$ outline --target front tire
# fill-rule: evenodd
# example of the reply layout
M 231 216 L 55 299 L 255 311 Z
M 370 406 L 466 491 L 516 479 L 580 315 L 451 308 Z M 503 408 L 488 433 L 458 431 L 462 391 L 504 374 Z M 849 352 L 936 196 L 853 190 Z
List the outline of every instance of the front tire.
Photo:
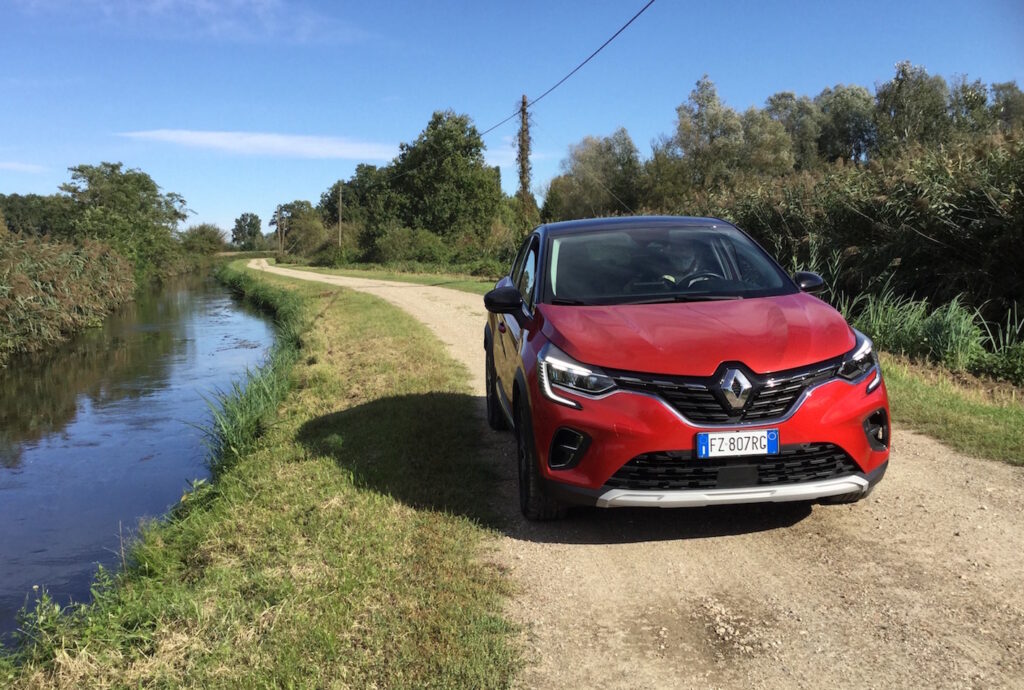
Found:
M 567 506 L 545 494 L 541 479 L 533 434 L 528 412 L 521 404 L 516 406 L 515 421 L 515 431 L 517 443 L 517 456 L 520 506 L 522 514 L 530 521 L 547 521 L 559 519 L 567 514 Z
M 497 382 L 492 350 L 488 348 L 485 357 L 485 372 L 486 404 L 487 422 L 493 430 L 499 431 L 508 430 L 508 424 L 497 394 Z

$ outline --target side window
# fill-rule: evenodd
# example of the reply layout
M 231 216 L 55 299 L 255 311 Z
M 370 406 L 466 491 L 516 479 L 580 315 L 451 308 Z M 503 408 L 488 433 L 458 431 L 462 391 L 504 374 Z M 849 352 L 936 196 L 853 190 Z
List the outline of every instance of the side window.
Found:
M 528 236 L 521 245 L 515 257 L 511 270 L 509 274 L 514 284 L 518 284 L 521 269 L 523 261 L 532 238 Z
M 521 275 L 516 282 L 516 284 L 528 308 L 532 311 L 534 304 L 534 289 L 536 284 L 537 266 L 537 245 L 535 241 L 530 247 L 523 262 Z

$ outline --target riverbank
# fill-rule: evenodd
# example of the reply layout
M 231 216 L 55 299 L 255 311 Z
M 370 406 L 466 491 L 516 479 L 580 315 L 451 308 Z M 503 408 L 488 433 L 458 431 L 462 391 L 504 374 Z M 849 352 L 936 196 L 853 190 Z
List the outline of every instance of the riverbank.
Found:
M 15 687 L 90 687 L 112 685 L 277 686 L 300 685 L 482 687 L 506 686 L 518 662 L 501 606 L 510 587 L 495 567 L 480 559 L 491 519 L 477 500 L 495 481 L 478 461 L 475 409 L 463 367 L 452 361 L 423 325 L 374 297 L 267 276 L 253 277 L 236 262 L 224 271 L 228 284 L 273 312 L 283 331 L 270 362 L 225 409 L 214 481 L 188 494 L 166 520 L 148 526 L 128 555 L 123 572 L 99 576 L 93 604 L 60 614 L 46 595 L 24 627 L 23 645 L 0 658 L 0 679 Z

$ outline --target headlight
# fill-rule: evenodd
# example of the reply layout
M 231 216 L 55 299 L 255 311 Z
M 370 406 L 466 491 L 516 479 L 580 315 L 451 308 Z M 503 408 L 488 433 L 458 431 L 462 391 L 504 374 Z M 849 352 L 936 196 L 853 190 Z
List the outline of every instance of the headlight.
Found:
M 858 331 L 854 330 L 856 337 L 856 344 L 853 350 L 843 358 L 838 370 L 838 375 L 845 379 L 852 381 L 857 380 L 878 365 L 878 359 L 873 347 L 871 339 Z
M 542 349 L 538 357 L 538 369 L 541 389 L 548 398 L 558 403 L 577 408 L 581 407 L 576 401 L 560 396 L 554 391 L 553 387 L 561 388 L 585 395 L 598 395 L 614 388 L 614 381 L 598 369 L 579 363 L 548 342 Z

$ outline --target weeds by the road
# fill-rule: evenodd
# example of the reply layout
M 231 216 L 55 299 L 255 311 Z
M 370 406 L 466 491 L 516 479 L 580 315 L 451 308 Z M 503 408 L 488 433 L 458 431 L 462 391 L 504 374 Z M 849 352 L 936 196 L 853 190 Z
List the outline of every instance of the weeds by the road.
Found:
M 906 426 L 926 434 L 968 455 L 1000 460 L 1017 465 L 1024 465 L 1024 402 L 1020 397 L 1020 389 L 1010 386 L 992 395 L 992 387 L 980 382 L 969 385 L 958 385 L 947 371 L 915 365 L 903 358 L 884 355 L 882 361 L 894 422 L 898 426 Z
M 442 345 L 410 317 L 370 296 L 265 275 L 240 277 L 237 264 L 231 268 L 235 285 L 274 307 L 285 331 L 301 346 L 292 366 L 283 358 L 272 377 L 285 376 L 291 392 L 277 406 L 273 425 L 264 414 L 278 387 L 252 393 L 256 399 L 224 414 L 222 444 L 231 460 L 218 463 L 216 479 L 186 495 L 167 520 L 146 526 L 122 573 L 99 577 L 93 603 L 61 614 L 46 597 L 24 623 L 23 644 L 0 658 L 0 685 L 19 687 L 195 686 L 200 687 L 491 687 L 508 685 L 517 663 L 501 608 L 508 586 L 495 567 L 481 560 L 486 502 L 493 483 L 479 459 L 473 398 L 466 394 L 466 371 L 445 355 Z

